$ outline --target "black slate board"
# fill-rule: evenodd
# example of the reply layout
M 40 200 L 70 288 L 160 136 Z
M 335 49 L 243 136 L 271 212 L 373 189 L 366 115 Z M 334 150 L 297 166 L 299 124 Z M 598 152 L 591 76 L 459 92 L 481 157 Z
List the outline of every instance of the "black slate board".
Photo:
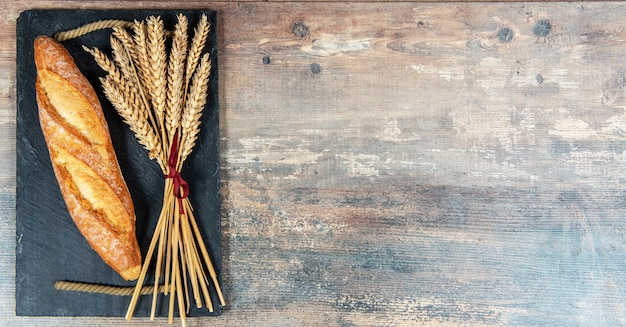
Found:
M 183 168 L 182 174 L 191 187 L 190 199 L 219 277 L 221 277 L 221 254 L 219 198 L 217 39 L 216 13 L 212 11 L 126 10 L 120 11 L 66 10 L 31 10 L 22 13 L 17 22 L 17 117 L 16 280 L 16 314 L 26 316 L 124 316 L 131 297 L 124 297 L 74 292 L 56 291 L 52 285 L 59 279 L 112 285 L 133 286 L 134 282 L 126 282 L 102 261 L 79 233 L 68 214 L 53 173 L 45 142 L 39 124 L 34 86 L 36 74 L 33 58 L 33 41 L 38 34 L 51 36 L 56 32 L 68 30 L 102 19 L 140 20 L 152 15 L 161 16 L 167 28 L 171 29 L 175 23 L 177 14 L 182 13 L 189 18 L 190 34 L 203 12 L 212 24 L 206 51 L 210 52 L 213 63 L 207 103 L 203 116 L 201 131 L 196 147 Z M 74 58 L 79 68 L 90 81 L 98 93 L 107 119 L 118 159 L 135 205 L 137 220 L 137 235 L 144 257 L 153 233 L 161 204 L 164 181 L 157 164 L 148 158 L 146 150 L 142 148 L 103 95 L 98 78 L 104 75 L 87 52 L 81 49 L 82 45 L 90 47 L 96 46 L 109 54 L 110 30 L 101 30 L 62 43 Z M 211 315 L 206 308 L 190 310 L 189 316 L 219 315 L 221 311 L 216 293 L 211 289 L 215 312 Z M 145 296 L 140 299 L 134 316 L 149 316 L 151 296 Z M 167 297 L 160 296 L 159 316 L 167 316 Z M 147 283 L 154 282 L 148 275 Z

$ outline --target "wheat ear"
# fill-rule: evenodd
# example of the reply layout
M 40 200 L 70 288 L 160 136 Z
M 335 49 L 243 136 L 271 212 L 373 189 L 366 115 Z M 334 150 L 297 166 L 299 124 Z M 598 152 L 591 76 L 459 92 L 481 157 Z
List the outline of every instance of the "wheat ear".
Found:
M 134 86 L 139 87 L 140 82 L 136 77 L 136 72 L 130 53 L 126 49 L 124 44 L 120 40 L 113 36 L 110 37 L 110 42 L 112 49 L 113 56 L 113 60 L 119 69 L 125 83 L 128 83 Z
M 124 84 L 124 78 L 121 73 L 119 69 L 112 60 L 99 49 L 94 47 L 95 48 L 91 49 L 83 45 L 84 50 L 91 54 L 98 66 L 103 70 L 114 80 L 116 84 Z
M 133 100 L 129 98 L 113 79 L 108 77 L 100 79 L 105 94 L 118 113 L 134 133 L 139 142 L 148 150 L 150 158 L 159 161 L 164 170 L 162 161 L 164 157 L 162 151 L 162 146 L 158 138 L 149 124 L 144 110 L 139 110 Z
M 152 104 L 157 120 L 158 128 L 163 128 L 163 120 L 166 104 L 167 62 L 167 58 L 165 46 L 165 34 L 163 22 L 160 17 L 151 16 L 146 19 L 147 27 L 147 34 L 148 38 L 147 49 L 148 55 L 150 59 L 150 70 L 152 84 L 148 86 L 151 93 Z
M 200 128 L 200 120 L 207 98 L 208 81 L 211 69 L 211 63 L 208 53 L 203 55 L 197 70 L 194 74 L 187 98 L 184 112 L 181 121 L 182 138 L 181 141 L 179 164 L 182 164 L 189 154 L 191 153 L 197 139 Z
M 186 81 L 185 85 L 185 89 L 187 89 L 191 79 L 193 73 L 196 69 L 206 42 L 207 37 L 210 30 L 210 24 L 206 15 L 204 13 L 194 30 L 194 36 L 192 39 L 191 43 L 185 71 Z
M 136 56 L 135 63 L 139 76 L 142 82 L 146 89 L 145 90 L 144 95 L 148 101 L 151 101 L 150 97 L 150 93 L 147 89 L 147 85 L 151 85 L 154 83 L 151 79 L 152 75 L 150 73 L 150 59 L 147 50 L 147 39 L 146 26 L 144 21 L 134 21 L 134 31 L 133 38 L 135 45 Z
M 168 81 L 167 98 L 167 103 L 165 121 L 169 140 L 172 140 L 177 129 L 180 124 L 180 118 L 184 102 L 185 60 L 187 53 L 188 38 L 187 35 L 188 21 L 186 16 L 179 14 L 178 19 L 173 35 L 171 51 L 169 56 L 168 71 L 167 77 Z
M 132 55 L 126 47 L 124 42 L 114 37 L 111 37 L 111 44 L 114 57 L 114 61 L 118 64 L 122 73 L 130 87 L 125 89 L 133 94 L 133 97 L 137 97 L 136 101 L 142 101 L 140 108 L 144 110 L 147 117 L 152 118 L 150 114 L 150 105 L 146 95 L 147 92 L 140 79 L 135 62 L 132 58 Z M 159 127 L 153 119 L 150 119 L 153 129 L 158 129 Z
M 165 162 L 161 152 L 154 147 L 160 148 L 162 147 L 154 132 L 149 133 L 146 126 L 132 126 L 141 123 L 149 123 L 145 116 L 148 110 L 145 106 L 145 101 L 143 101 L 140 94 L 140 86 L 133 82 L 128 75 L 123 75 L 119 67 L 107 56 L 102 51 L 97 48 L 90 49 L 84 46 L 83 49 L 91 54 L 94 58 L 97 64 L 108 74 L 106 78 L 101 80 L 106 95 L 116 109 L 135 133 L 137 138 L 144 140 L 141 144 L 149 151 L 151 158 L 156 159 L 161 165 Z M 136 117 L 144 117 L 146 119 L 140 120 Z
M 121 41 L 124 47 L 129 54 L 132 59 L 132 61 L 136 63 L 138 61 L 136 45 L 135 44 L 133 38 L 130 34 L 125 28 L 121 27 L 114 27 L 112 35 Z

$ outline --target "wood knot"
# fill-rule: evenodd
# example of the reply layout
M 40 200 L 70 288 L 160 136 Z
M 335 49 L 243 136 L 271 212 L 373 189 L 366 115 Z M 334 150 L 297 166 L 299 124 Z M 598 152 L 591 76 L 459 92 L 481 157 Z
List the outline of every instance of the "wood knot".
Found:
M 542 84 L 544 81 L 544 79 L 542 75 L 541 74 L 537 74 L 535 77 L 537 84 Z
M 319 74 L 321 71 L 321 66 L 319 64 L 315 63 L 312 63 L 310 67 L 312 73 L 315 74 Z
M 509 28 L 507 27 L 503 27 L 505 28 L 502 28 L 498 31 L 497 36 L 498 40 L 502 43 L 506 43 L 511 42 L 514 36 L 514 32 Z
M 293 23 L 292 30 L 293 34 L 300 38 L 302 38 L 306 37 L 309 33 L 309 28 L 307 25 L 300 21 Z
M 546 19 L 542 20 L 540 20 L 536 22 L 533 28 L 533 32 L 536 36 L 540 36 L 544 37 L 548 35 L 550 32 L 552 27 L 550 21 Z

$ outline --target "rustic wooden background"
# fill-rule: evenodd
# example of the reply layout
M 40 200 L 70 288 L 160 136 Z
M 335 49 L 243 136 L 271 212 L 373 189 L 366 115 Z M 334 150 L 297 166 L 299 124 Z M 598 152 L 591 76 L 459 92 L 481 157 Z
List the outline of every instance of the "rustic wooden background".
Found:
M 140 318 L 127 323 L 121 318 L 30 318 L 14 316 L 15 208 L 15 21 L 22 10 L 36 8 L 201 8 L 217 10 L 219 18 L 219 63 L 223 212 L 224 288 L 229 305 L 221 318 L 190 319 L 189 326 L 269 326 L 558 325 L 626 325 L 626 196 L 622 184 L 626 178 L 625 108 L 626 64 L 626 6 L 616 2 L 548 3 L 286 3 L 171 1 L 114 2 L 110 1 L 4 1 L 0 5 L 0 225 L 0 321 L 11 326 L 151 326 L 155 323 Z

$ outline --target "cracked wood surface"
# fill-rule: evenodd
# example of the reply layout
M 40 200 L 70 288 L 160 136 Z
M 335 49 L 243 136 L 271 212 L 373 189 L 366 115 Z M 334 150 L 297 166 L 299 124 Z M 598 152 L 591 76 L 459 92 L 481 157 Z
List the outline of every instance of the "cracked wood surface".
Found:
M 624 107 L 626 7 L 619 3 L 274 3 L 128 2 L 3 1 L 0 22 L 0 141 L 2 191 L 0 213 L 1 319 L 12 326 L 155 325 L 143 318 L 127 322 L 120 318 L 27 318 L 14 316 L 15 240 L 15 21 L 20 11 L 31 8 L 76 8 L 125 9 L 143 5 L 179 9 L 200 8 L 218 11 L 221 145 L 223 288 L 229 305 L 220 318 L 189 319 L 188 325 L 330 326 L 497 325 L 621 325 L 626 323 L 626 247 L 624 243 L 626 195 L 622 189 L 626 156 Z

